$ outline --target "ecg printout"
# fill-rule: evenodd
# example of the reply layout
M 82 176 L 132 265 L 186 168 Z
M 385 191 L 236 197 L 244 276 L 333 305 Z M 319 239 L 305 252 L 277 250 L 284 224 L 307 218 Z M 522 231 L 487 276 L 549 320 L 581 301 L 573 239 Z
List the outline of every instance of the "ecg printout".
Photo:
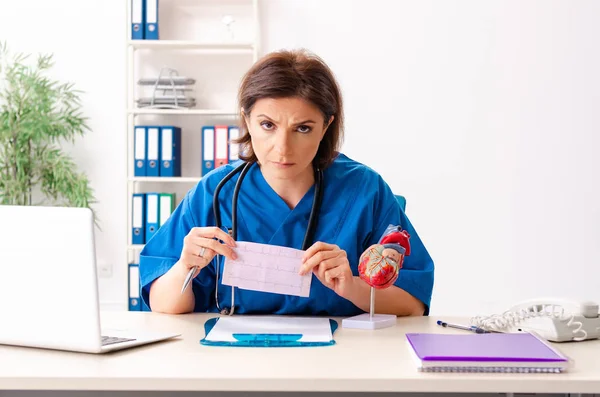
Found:
M 244 289 L 305 297 L 309 296 L 312 277 L 311 272 L 303 276 L 298 275 L 302 262 L 304 251 L 286 247 L 249 242 L 236 242 L 235 251 L 238 257 L 235 261 L 226 257 L 224 265 L 223 284 Z

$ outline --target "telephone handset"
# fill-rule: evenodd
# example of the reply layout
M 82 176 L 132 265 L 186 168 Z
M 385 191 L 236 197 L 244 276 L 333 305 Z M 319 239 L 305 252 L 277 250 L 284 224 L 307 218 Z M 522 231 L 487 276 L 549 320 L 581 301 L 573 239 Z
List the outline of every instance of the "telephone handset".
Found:
M 549 298 L 524 301 L 514 306 L 502 314 L 487 316 L 477 316 L 471 319 L 471 324 L 490 331 L 505 332 L 533 331 L 546 340 L 555 342 L 578 341 L 600 338 L 600 319 L 598 303 L 587 301 L 581 302 Z

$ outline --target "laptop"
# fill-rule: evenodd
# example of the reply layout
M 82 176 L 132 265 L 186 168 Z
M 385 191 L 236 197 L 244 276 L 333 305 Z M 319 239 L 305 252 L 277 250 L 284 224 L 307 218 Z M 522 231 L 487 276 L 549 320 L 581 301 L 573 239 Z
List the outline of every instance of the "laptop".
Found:
M 124 330 L 101 330 L 95 245 L 95 225 L 92 211 L 86 208 L 0 205 L 0 344 L 34 347 L 90 353 L 103 353 L 161 341 L 176 337 L 181 334 L 159 333 L 142 330 L 128 332 Z

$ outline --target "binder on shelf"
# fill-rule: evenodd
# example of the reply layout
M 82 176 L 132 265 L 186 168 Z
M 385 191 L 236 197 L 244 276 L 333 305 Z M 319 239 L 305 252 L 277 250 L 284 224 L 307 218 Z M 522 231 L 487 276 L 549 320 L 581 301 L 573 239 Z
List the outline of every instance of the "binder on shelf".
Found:
M 145 217 L 146 213 L 145 208 L 145 193 L 134 193 L 132 199 L 132 244 L 145 244 Z
M 131 0 L 131 40 L 140 40 L 144 39 L 145 21 L 145 0 Z
M 157 231 L 159 227 L 159 193 L 146 193 L 146 223 L 145 244 L 149 241 Z
M 145 9 L 145 27 L 144 38 L 147 40 L 159 40 L 159 27 L 158 23 L 159 21 L 158 10 L 159 12 L 158 4 L 159 0 L 143 0 L 146 2 Z
M 147 175 L 146 168 L 146 128 L 142 126 L 136 126 L 134 130 L 134 176 L 138 177 Z
M 170 216 L 174 210 L 175 206 L 175 194 L 171 193 L 160 193 L 159 196 L 159 209 L 160 213 L 159 220 L 159 228 L 163 226 Z
M 229 162 L 231 162 L 235 161 L 239 159 L 239 144 L 231 142 L 239 138 L 240 130 L 239 132 L 239 127 L 235 126 L 230 126 L 229 129 Z
M 220 125 L 214 126 L 215 132 L 215 163 L 214 167 L 217 168 L 224 165 L 228 163 L 229 159 L 228 152 L 228 138 L 229 132 L 228 126 Z
M 160 127 L 156 126 L 146 127 L 146 145 L 147 149 L 146 154 L 146 175 L 150 177 L 156 177 L 160 176 L 160 150 L 159 152 L 160 144 Z
M 202 151 L 202 171 L 201 175 L 204 176 L 213 169 L 215 168 L 215 143 L 215 130 L 213 126 L 203 126 L 202 129 L 202 140 L 203 144 Z
M 160 176 L 171 177 L 177 177 L 181 176 L 181 128 L 173 126 L 162 126 L 160 134 L 161 147 L 160 160 Z
M 129 285 L 128 291 L 129 301 L 128 307 L 130 311 L 140 311 L 141 309 L 140 287 L 139 274 L 139 264 L 129 263 L 129 273 L 128 277 Z

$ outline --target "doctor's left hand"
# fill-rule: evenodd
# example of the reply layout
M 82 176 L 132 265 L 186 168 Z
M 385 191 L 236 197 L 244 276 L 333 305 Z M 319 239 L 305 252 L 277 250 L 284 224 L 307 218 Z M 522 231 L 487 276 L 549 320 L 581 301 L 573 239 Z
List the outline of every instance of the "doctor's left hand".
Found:
M 303 257 L 303 264 L 300 270 L 301 276 L 312 270 L 318 279 L 326 286 L 342 297 L 346 297 L 354 282 L 354 278 L 349 263 L 346 252 L 335 245 L 322 242 L 317 242 L 307 249 Z

